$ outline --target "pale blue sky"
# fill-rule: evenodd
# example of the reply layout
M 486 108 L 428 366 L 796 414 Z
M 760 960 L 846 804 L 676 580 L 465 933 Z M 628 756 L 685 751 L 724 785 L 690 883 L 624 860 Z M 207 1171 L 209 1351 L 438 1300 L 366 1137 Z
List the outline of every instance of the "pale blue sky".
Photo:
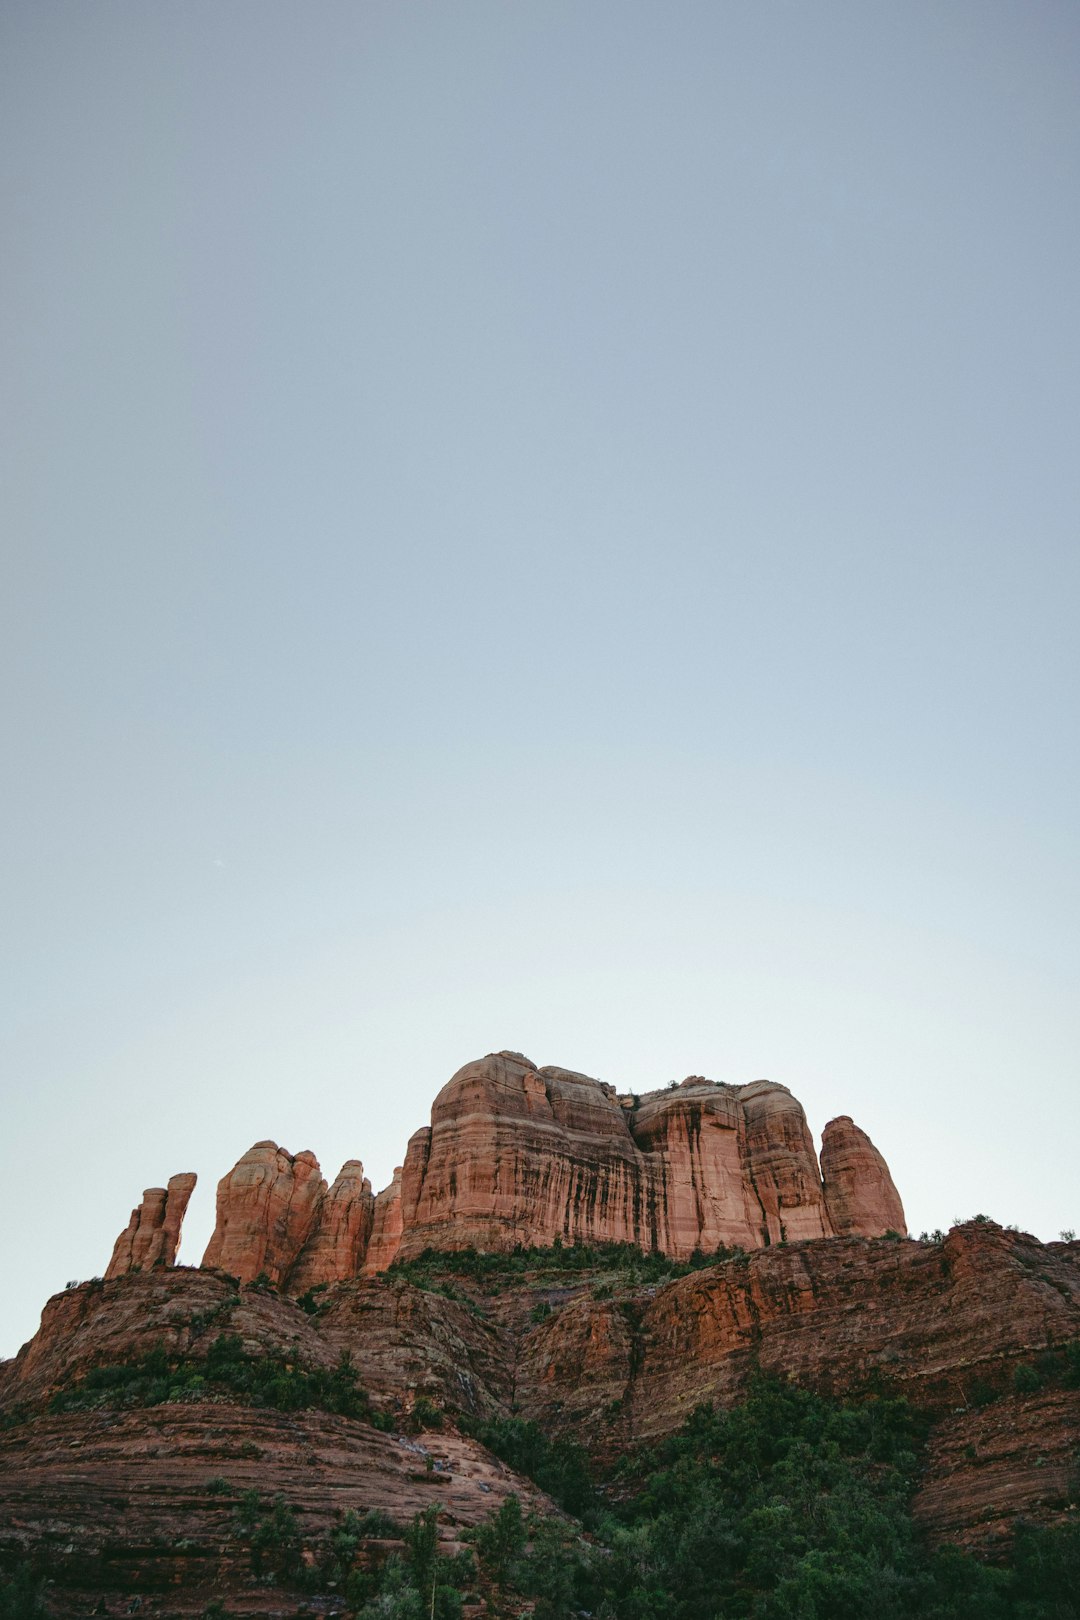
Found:
M 889 1157 L 916 1232 L 980 1210 L 1048 1237 L 1078 1225 L 1078 677 L 1080 14 L 1072 4 L 394 3 L 8 3 L 0 17 L 0 180 L 3 190 L 4 865 L 4 1354 L 32 1333 L 42 1301 L 68 1278 L 99 1272 L 142 1187 L 197 1169 L 186 1259 L 202 1253 L 216 1180 L 256 1138 L 317 1151 L 328 1175 L 355 1154 L 382 1186 L 438 1088 L 463 1061 L 504 1045 L 641 1090 L 690 1073 L 791 1085 L 814 1126 L 850 1111 Z

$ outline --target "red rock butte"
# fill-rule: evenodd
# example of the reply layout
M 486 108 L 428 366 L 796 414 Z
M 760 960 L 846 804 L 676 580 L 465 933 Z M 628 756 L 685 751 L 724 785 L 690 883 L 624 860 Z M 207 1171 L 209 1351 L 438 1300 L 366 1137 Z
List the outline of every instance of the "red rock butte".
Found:
M 679 1259 L 724 1247 L 761 1248 L 787 1241 L 906 1233 L 904 1211 L 883 1157 L 847 1115 L 829 1122 L 823 1133 L 820 1165 L 801 1105 L 784 1086 L 764 1080 L 736 1087 L 693 1076 L 679 1084 L 638 1097 L 571 1070 L 536 1067 L 521 1054 L 504 1051 L 467 1064 L 439 1091 L 428 1125 L 415 1133 L 390 1187 L 374 1197 L 359 1160 L 349 1160 L 329 1188 L 312 1153 L 289 1154 L 272 1141 L 257 1142 L 218 1184 L 216 1226 L 202 1263 L 248 1282 L 261 1275 L 292 1293 L 378 1271 L 429 1249 L 500 1251 L 565 1243 L 627 1243 Z M 183 1214 L 195 1177 L 183 1174 L 163 1189 L 149 1189 L 117 1242 L 107 1275 L 174 1263 Z

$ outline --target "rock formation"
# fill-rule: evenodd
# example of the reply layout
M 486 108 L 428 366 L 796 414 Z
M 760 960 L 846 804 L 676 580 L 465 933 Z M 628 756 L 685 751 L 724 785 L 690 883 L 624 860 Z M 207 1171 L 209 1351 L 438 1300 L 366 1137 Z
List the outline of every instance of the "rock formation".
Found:
M 428 1125 L 415 1133 L 391 1185 L 374 1198 L 359 1160 L 349 1160 L 329 1190 L 312 1153 L 289 1154 L 272 1141 L 257 1142 L 218 1185 L 216 1228 L 202 1262 L 249 1282 L 260 1275 L 294 1293 L 359 1275 L 372 1275 L 427 1248 L 500 1250 L 566 1243 L 627 1243 L 680 1258 L 729 1246 L 751 1249 L 804 1239 L 905 1231 L 903 1210 L 884 1159 L 846 1115 L 826 1127 L 820 1167 L 802 1108 L 786 1087 L 764 1080 L 737 1087 L 696 1076 L 640 1098 L 579 1073 L 555 1067 L 538 1068 L 520 1053 L 504 1051 L 467 1064 L 438 1092 Z M 177 1195 L 151 1190 L 117 1245 L 108 1275 L 148 1263 L 174 1263 L 184 1178 L 175 1178 Z
M 264 1273 L 273 1284 L 284 1282 L 310 1235 L 326 1189 L 317 1160 L 309 1151 L 292 1156 L 271 1141 L 262 1141 L 254 1145 L 218 1184 L 216 1225 L 202 1262 L 203 1266 L 219 1268 L 247 1283 Z
M 323 1285 L 358 1275 L 368 1250 L 372 1230 L 375 1201 L 360 1160 L 348 1160 L 318 1204 L 310 1236 L 288 1274 L 287 1281 L 290 1290 L 299 1293 L 312 1286 Z
M 617 1095 L 613 1087 L 564 1069 L 536 1067 L 519 1053 L 502 1052 L 467 1065 L 441 1090 L 433 1105 L 431 1126 L 412 1136 L 401 1178 L 401 1258 L 430 1247 L 499 1249 L 564 1242 L 627 1242 L 682 1258 L 723 1245 L 747 1247 L 834 1235 L 814 1147 L 801 1106 L 785 1087 L 766 1081 L 732 1087 L 697 1077 L 643 1098 Z M 888 1201 L 891 1225 L 903 1230 L 902 1212 L 883 1161 L 860 1131 L 861 1149 L 846 1149 L 838 1209 L 850 1234 L 882 1230 L 877 1215 Z M 388 1243 L 378 1258 L 385 1266 Z
M 824 1180 L 824 1198 L 832 1230 L 838 1235 L 880 1236 L 891 1230 L 899 1234 L 906 1232 L 904 1210 L 885 1161 L 866 1134 L 847 1116 L 841 1116 L 826 1124 L 822 1138 L 821 1167 Z
M 676 1430 L 699 1402 L 737 1403 L 760 1373 L 836 1396 L 903 1395 L 926 1420 L 931 1440 L 913 1511 L 931 1534 L 991 1550 L 1007 1537 L 1017 1516 L 1046 1525 L 1075 1516 L 1074 1461 L 1080 1438 L 1080 1401 L 1070 1347 L 1080 1341 L 1080 1244 L 1047 1244 L 981 1219 L 955 1229 L 942 1241 L 838 1239 L 764 1246 L 664 1283 L 642 1285 L 630 1271 L 600 1261 L 592 1272 L 550 1265 L 477 1280 L 447 1264 L 444 1293 L 386 1275 L 331 1284 L 313 1316 L 277 1291 L 241 1288 L 213 1271 L 155 1269 L 75 1286 L 48 1302 L 36 1338 L 0 1369 L 0 1561 L 30 1535 L 77 1549 L 65 1578 L 74 1586 L 103 1579 L 104 1559 L 136 1587 L 152 1554 L 156 1590 L 181 1592 L 216 1567 L 231 1580 L 221 1525 L 234 1511 L 205 1488 L 218 1470 L 239 1488 L 280 1494 L 323 1535 L 342 1504 L 413 1511 L 438 1497 L 465 1524 L 485 1515 L 479 1497 L 522 1488 L 453 1429 L 452 1413 L 535 1421 L 548 1436 L 571 1435 L 607 1462 Z M 435 1439 L 379 1434 L 368 1425 L 322 1412 L 287 1412 L 199 1395 L 150 1408 L 57 1409 L 52 1398 L 98 1366 L 130 1363 L 152 1352 L 201 1361 L 224 1332 L 247 1345 L 329 1373 L 349 1353 L 364 1388 L 385 1418 L 402 1423 L 421 1395 L 451 1415 Z M 426 1468 L 429 1440 L 450 1466 Z M 1015 1376 L 1038 1366 L 1037 1388 Z M 186 1563 L 188 1538 L 196 1538 L 200 1556 Z M 213 1595 L 203 1588 L 193 1620 Z
M 133 1270 L 174 1265 L 180 1239 L 183 1218 L 197 1179 L 195 1173 L 184 1173 L 171 1177 L 167 1188 L 151 1188 L 144 1191 L 141 1204 L 132 1210 L 128 1226 L 117 1238 L 105 1276 L 111 1278 Z
M 365 1276 L 385 1270 L 396 1257 L 402 1238 L 402 1211 L 401 1192 L 403 1169 L 396 1166 L 390 1186 L 379 1193 L 375 1199 L 372 1233 L 363 1268 Z

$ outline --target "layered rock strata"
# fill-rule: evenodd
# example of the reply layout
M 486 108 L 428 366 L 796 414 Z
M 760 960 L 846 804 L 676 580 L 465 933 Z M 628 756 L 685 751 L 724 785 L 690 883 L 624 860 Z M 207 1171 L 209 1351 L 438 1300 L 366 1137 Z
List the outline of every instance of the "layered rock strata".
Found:
M 372 1235 L 375 1201 L 360 1160 L 348 1160 L 329 1189 L 314 1155 L 306 1151 L 293 1156 L 269 1140 L 256 1143 L 218 1184 L 216 1226 L 202 1262 L 203 1267 L 221 1269 L 246 1283 L 262 1276 L 293 1293 L 358 1275 Z
M 362 1383 L 387 1418 L 402 1420 L 421 1395 L 452 1412 L 533 1420 L 549 1435 L 571 1434 L 607 1460 L 675 1430 L 700 1401 L 737 1402 L 760 1372 L 839 1396 L 902 1394 L 926 1417 L 930 1430 L 928 1463 L 913 1507 L 933 1534 L 991 1547 L 1018 1515 L 1048 1524 L 1070 1514 L 1080 1413 L 1069 1348 L 1080 1338 L 1080 1244 L 1048 1244 L 982 1221 L 954 1229 L 942 1243 L 839 1238 L 763 1248 L 659 1286 L 641 1286 L 626 1270 L 507 1272 L 488 1285 L 449 1271 L 437 1293 L 392 1276 L 333 1284 L 313 1316 L 276 1291 L 234 1287 L 221 1275 L 195 1269 L 153 1270 L 74 1288 L 48 1302 L 37 1337 L 0 1370 L 0 1411 L 19 1417 L 0 1447 L 0 1523 L 50 1524 L 83 1464 L 94 1460 L 93 1488 L 78 1500 L 84 1530 L 98 1536 L 113 1496 L 140 1496 L 140 1469 L 187 1450 L 197 1468 L 184 1487 L 205 1492 L 209 1458 L 223 1439 L 240 1460 L 265 1447 L 258 1470 L 236 1478 L 303 1503 L 309 1485 L 320 1484 L 333 1434 L 357 1433 L 355 1424 L 323 1414 L 281 1414 L 211 1402 L 127 1412 L 52 1414 L 51 1398 L 95 1366 L 130 1362 L 153 1350 L 195 1360 L 207 1356 L 220 1333 L 237 1334 L 249 1354 L 272 1352 L 329 1372 L 348 1351 Z M 312 1416 L 300 1453 L 279 1452 L 275 1436 Z M 381 1477 L 363 1481 L 369 1507 L 398 1485 Z M 400 1434 L 392 1442 L 405 1467 L 422 1445 Z M 445 1475 L 425 1487 L 445 1503 Z M 163 1424 L 178 1425 L 163 1444 Z
M 246 1283 L 263 1274 L 275 1285 L 284 1283 L 312 1231 L 327 1188 L 314 1155 L 307 1151 L 292 1156 L 269 1140 L 256 1143 L 218 1184 L 216 1225 L 202 1262 L 204 1267 L 221 1269 Z
M 765 1080 L 733 1087 L 696 1076 L 640 1098 L 579 1073 L 555 1067 L 539 1069 L 521 1054 L 504 1051 L 468 1064 L 437 1094 L 428 1126 L 415 1133 L 390 1187 L 374 1197 L 359 1160 L 349 1160 L 329 1189 L 311 1152 L 291 1155 L 272 1141 L 257 1142 L 218 1185 L 216 1226 L 202 1263 L 248 1282 L 260 1276 L 293 1292 L 381 1271 L 428 1248 L 499 1250 L 567 1243 L 627 1243 L 680 1258 L 729 1246 L 750 1249 L 813 1238 L 904 1232 L 904 1214 L 887 1166 L 869 1139 L 846 1115 L 827 1126 L 820 1167 L 802 1108 L 786 1087 Z M 146 1263 L 140 1256 L 153 1231 L 179 1231 L 179 1216 L 158 1207 L 165 1194 L 151 1191 L 118 1244 L 109 1275 Z M 161 1251 L 171 1265 L 177 1246 L 163 1238 Z
M 319 1201 L 309 1237 L 287 1274 L 288 1288 L 295 1292 L 356 1276 L 360 1271 L 369 1247 L 374 1217 L 375 1199 L 360 1160 L 350 1160 L 345 1163 L 334 1182 Z
M 885 1161 L 868 1137 L 848 1116 L 841 1116 L 826 1124 L 822 1138 L 821 1164 L 825 1204 L 832 1230 L 838 1235 L 880 1236 L 890 1231 L 901 1234 L 906 1231 L 904 1211 Z
M 155 1266 L 174 1266 L 179 1244 L 183 1218 L 197 1179 L 195 1173 L 183 1173 L 170 1178 L 167 1188 L 151 1188 L 144 1191 L 141 1203 L 132 1211 L 128 1226 L 117 1238 L 105 1276 L 111 1278 L 133 1270 L 148 1269 Z
M 732 1087 L 697 1077 L 640 1099 L 585 1076 L 557 1068 L 538 1069 L 519 1053 L 501 1052 L 465 1066 L 441 1091 L 433 1104 L 431 1125 L 412 1136 L 402 1173 L 400 1257 L 408 1258 L 428 1247 L 497 1249 L 562 1242 L 626 1242 L 681 1258 L 724 1245 L 749 1248 L 836 1234 L 804 1112 L 787 1088 L 767 1081 Z M 884 1230 L 878 1215 L 888 1205 L 889 1224 L 903 1231 L 903 1214 L 886 1166 L 864 1134 L 853 1127 L 859 1142 L 836 1160 L 837 1208 L 850 1234 Z

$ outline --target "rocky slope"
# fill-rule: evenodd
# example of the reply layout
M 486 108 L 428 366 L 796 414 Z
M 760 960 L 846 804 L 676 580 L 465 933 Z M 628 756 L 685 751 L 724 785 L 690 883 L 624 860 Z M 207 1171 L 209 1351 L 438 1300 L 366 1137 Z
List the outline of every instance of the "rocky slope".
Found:
M 535 1488 L 508 1473 L 456 1428 L 454 1414 L 534 1419 L 550 1435 L 571 1434 L 604 1462 L 675 1429 L 700 1401 L 733 1402 L 759 1371 L 836 1395 L 904 1394 L 931 1422 L 928 1463 L 914 1510 L 934 1534 L 986 1549 L 1008 1534 L 1017 1516 L 1049 1523 L 1075 1512 L 1080 1390 L 1070 1386 L 1064 1347 L 1080 1339 L 1080 1244 L 1051 1244 L 980 1221 L 955 1229 L 941 1242 L 851 1238 L 772 1245 L 655 1285 L 598 1256 L 591 1270 L 505 1270 L 476 1280 L 454 1256 L 383 1277 L 346 1280 L 328 1287 L 313 1315 L 266 1285 L 243 1287 L 219 1271 L 165 1268 L 73 1288 L 48 1302 L 37 1337 L 0 1370 L 0 1406 L 11 1425 L 0 1439 L 0 1557 L 20 1545 L 54 1545 L 72 1594 L 89 1591 L 169 1593 L 167 1613 L 243 1582 L 226 1503 L 209 1489 L 211 1479 L 282 1496 L 293 1505 L 308 1538 L 327 1534 L 339 1507 L 382 1508 L 404 1517 L 434 1498 L 443 1506 L 443 1536 L 482 1519 L 510 1488 L 536 1501 Z M 129 1363 L 152 1351 L 196 1365 L 221 1333 L 236 1334 L 249 1355 L 277 1355 L 283 1364 L 330 1370 L 347 1352 L 390 1434 L 328 1411 L 274 1411 L 198 1390 L 149 1409 L 56 1412 L 49 1402 L 97 1366 Z M 408 1434 L 409 1413 L 421 1397 L 449 1414 L 438 1436 Z
M 534 1486 L 501 1466 L 458 1426 L 465 1419 L 534 1420 L 548 1437 L 573 1437 L 606 1469 L 633 1448 L 675 1431 L 699 1402 L 735 1403 L 760 1373 L 840 1397 L 902 1394 L 927 1420 L 930 1441 L 914 1512 L 932 1535 L 992 1551 L 1019 1517 L 1050 1524 L 1077 1512 L 1080 1411 L 1080 1244 L 1046 1244 L 979 1218 L 938 1241 L 911 1241 L 885 1160 L 846 1115 L 825 1126 L 820 1167 L 801 1107 L 782 1086 L 720 1086 L 698 1077 L 639 1099 L 563 1069 L 537 1069 L 518 1054 L 501 1053 L 464 1067 L 435 1099 L 430 1126 L 416 1133 L 391 1187 L 375 1198 L 356 1159 L 328 1187 L 313 1156 L 259 1142 L 219 1184 L 216 1229 L 200 1269 L 173 1264 L 192 1176 L 147 1192 L 118 1241 L 105 1278 L 71 1288 L 47 1302 L 38 1335 L 0 1370 L 0 1567 L 29 1546 L 56 1571 L 55 1614 L 85 1614 L 89 1596 L 134 1613 L 195 1616 L 224 1593 L 235 1613 L 284 1614 L 259 1588 L 236 1532 L 235 1502 L 244 1490 L 290 1505 L 308 1547 L 331 1535 L 343 1509 L 380 1509 L 403 1521 L 435 1500 L 448 1546 L 512 1492 L 550 1512 Z M 341 1403 L 342 1368 L 353 1368 L 366 1394 Z M 419 1432 L 434 1408 L 445 1416 L 437 1435 Z M 228 1352 L 232 1383 L 213 1370 Z

